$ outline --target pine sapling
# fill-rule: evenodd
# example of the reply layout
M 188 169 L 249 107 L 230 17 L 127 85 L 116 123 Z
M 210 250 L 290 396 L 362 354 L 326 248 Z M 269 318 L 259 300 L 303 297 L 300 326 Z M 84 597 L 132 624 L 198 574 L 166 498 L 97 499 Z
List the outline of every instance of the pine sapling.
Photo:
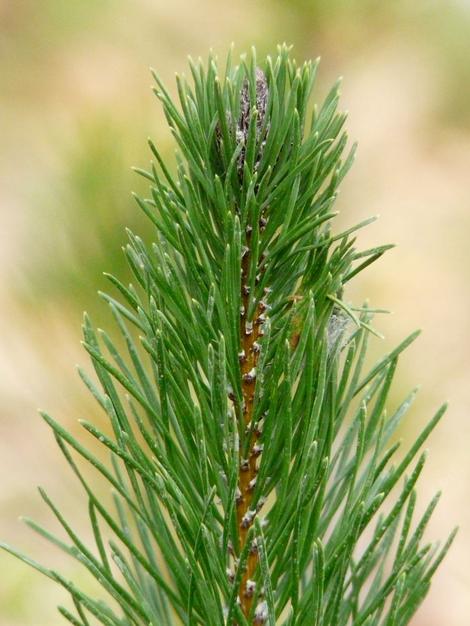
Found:
M 320 107 L 310 105 L 318 63 L 296 64 L 285 45 L 259 65 L 254 51 L 234 66 L 231 53 L 222 73 L 212 55 L 207 64 L 190 61 L 192 84 L 177 76 L 178 105 L 155 74 L 155 90 L 179 149 L 175 169 L 167 165 L 152 140 L 148 142 L 154 157 L 150 169 L 137 171 L 150 181 L 149 198 L 135 198 L 148 219 L 152 245 L 131 233 L 125 253 L 136 282 L 128 286 L 109 275 L 117 296 L 104 295 L 117 324 L 125 356 L 106 332 L 96 332 L 87 316 L 84 321 L 84 346 L 91 358 L 95 375 L 78 372 L 109 421 L 110 435 L 87 420 L 80 423 L 97 442 L 86 446 L 46 413 L 42 414 L 86 496 L 94 546 L 85 544 L 44 491 L 40 493 L 64 530 L 60 538 L 28 519 L 26 524 L 84 566 L 108 598 L 93 598 L 56 571 L 38 564 L 9 546 L 3 547 L 66 588 L 74 606 L 58 610 L 73 626 L 174 626 L 178 625 L 395 626 L 407 625 L 429 589 L 431 578 L 451 544 L 454 532 L 442 547 L 421 541 L 439 495 L 415 522 L 416 484 L 426 458 L 420 448 L 445 411 L 443 406 L 403 455 L 394 436 L 416 393 L 412 391 L 397 408 L 390 404 L 389 394 L 399 356 L 416 337 L 414 333 L 370 368 L 367 351 L 375 310 L 349 304 L 344 291 L 350 281 L 386 252 L 388 245 L 357 251 L 354 234 L 368 221 L 336 234 L 332 228 L 336 190 L 353 162 L 354 148 L 346 152 L 345 115 L 337 111 L 339 87 L 336 83 Z M 94 484 L 81 471 L 89 463 L 103 480 Z M 113 507 L 102 498 L 103 481 L 113 490 Z M 109 452 L 109 464 L 103 461 L 97 447 Z

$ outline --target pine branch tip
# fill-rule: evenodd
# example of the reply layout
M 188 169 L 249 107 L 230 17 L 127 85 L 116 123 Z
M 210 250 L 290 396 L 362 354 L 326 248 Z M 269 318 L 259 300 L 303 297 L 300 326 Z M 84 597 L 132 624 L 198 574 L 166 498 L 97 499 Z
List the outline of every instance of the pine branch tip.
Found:
M 375 314 L 392 311 L 349 302 L 349 282 L 396 244 L 357 250 L 358 230 L 380 218 L 380 213 L 340 231 L 335 202 L 357 151 L 343 127 L 349 110 L 340 111 L 341 75 L 317 106 L 311 98 L 320 59 L 295 61 L 292 44 L 282 42 L 274 55 L 258 59 L 255 47 L 239 56 L 228 54 L 219 65 L 213 48 L 205 61 L 188 56 L 189 70 L 177 73 L 170 91 L 151 66 L 152 86 L 176 146 L 175 166 L 166 164 L 168 149 L 161 155 L 151 137 L 147 135 L 149 165 L 130 169 L 147 180 L 148 191 L 131 193 L 148 225 L 141 237 L 127 228 L 128 243 L 122 247 L 136 288 L 118 275 L 102 272 L 113 284 L 110 295 L 99 289 L 97 295 L 109 305 L 117 333 L 117 340 L 83 314 L 83 345 L 93 369 L 90 375 L 74 364 L 105 421 L 77 419 L 93 440 L 39 410 L 85 493 L 93 542 L 81 542 L 44 491 L 43 497 L 69 536 L 66 544 L 38 525 L 32 528 L 83 563 L 110 597 L 111 605 L 89 596 L 59 573 L 36 566 L 72 593 L 74 615 L 61 605 L 58 610 L 75 626 L 85 626 L 90 618 L 106 625 L 174 623 L 276 626 L 277 620 L 369 624 L 381 623 L 407 625 L 451 539 L 440 552 L 421 540 L 440 493 L 440 489 L 417 522 L 416 485 L 429 451 L 422 446 L 448 407 L 445 402 L 401 453 L 396 435 L 420 385 L 396 404 L 392 384 L 399 356 L 422 332 L 415 330 L 376 362 L 369 364 L 371 336 L 384 337 L 373 325 Z M 105 481 L 112 496 L 110 509 L 94 481 L 81 468 L 83 464 Z M 382 577 L 389 562 L 391 578 Z

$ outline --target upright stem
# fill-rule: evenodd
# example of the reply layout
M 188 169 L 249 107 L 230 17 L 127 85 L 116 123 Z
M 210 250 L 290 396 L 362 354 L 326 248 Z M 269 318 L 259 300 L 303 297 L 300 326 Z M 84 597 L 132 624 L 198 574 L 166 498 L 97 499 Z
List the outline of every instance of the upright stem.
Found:
M 253 523 L 256 511 L 251 508 L 257 473 L 257 457 L 261 454 L 262 446 L 258 442 L 261 432 L 253 423 L 256 380 L 256 371 L 258 363 L 260 348 L 258 341 L 263 335 L 264 312 L 266 307 L 263 301 L 258 301 L 252 320 L 247 319 L 250 302 L 250 289 L 248 283 L 249 269 L 251 260 L 250 235 L 247 233 L 247 247 L 242 259 L 241 284 L 240 341 L 241 348 L 240 359 L 242 383 L 243 411 L 243 424 L 246 435 L 249 439 L 246 446 L 241 449 L 239 480 L 239 491 L 237 499 L 237 519 L 239 531 L 240 552 L 246 544 L 248 531 Z M 245 571 L 242 577 L 239 592 L 241 607 L 245 616 L 250 614 L 255 589 L 254 578 L 258 562 L 258 555 L 255 541 L 250 549 Z M 248 458 L 244 458 L 244 450 L 248 450 Z
M 258 443 L 261 433 L 254 421 L 255 413 L 255 392 L 260 346 L 258 341 L 263 335 L 264 313 L 267 307 L 262 299 L 256 300 L 254 314 L 248 318 L 251 309 L 250 278 L 250 267 L 252 263 L 252 224 L 246 227 L 246 246 L 243 253 L 241 263 L 240 360 L 243 420 L 240 428 L 245 431 L 239 434 L 243 444 L 240 448 L 240 457 L 237 502 L 237 518 L 240 553 L 246 545 L 248 532 L 253 523 L 257 511 L 253 506 L 253 493 L 255 489 L 257 472 L 257 457 L 261 454 L 262 446 Z M 257 146 L 257 157 L 254 168 L 258 167 L 264 147 L 267 130 L 264 125 L 268 101 L 268 87 L 266 78 L 261 68 L 256 68 L 255 79 L 255 99 L 251 99 L 249 81 L 245 79 L 240 96 L 240 115 L 237 125 L 236 141 L 243 143 L 238 162 L 238 173 L 241 182 L 243 178 L 247 145 L 249 141 L 250 128 L 254 123 Z M 239 591 L 240 604 L 244 614 L 247 618 L 251 612 L 255 588 L 254 579 L 258 563 L 257 544 L 255 540 L 250 547 L 245 570 L 242 575 Z M 264 230 L 267 221 L 262 215 L 258 225 L 260 232 Z

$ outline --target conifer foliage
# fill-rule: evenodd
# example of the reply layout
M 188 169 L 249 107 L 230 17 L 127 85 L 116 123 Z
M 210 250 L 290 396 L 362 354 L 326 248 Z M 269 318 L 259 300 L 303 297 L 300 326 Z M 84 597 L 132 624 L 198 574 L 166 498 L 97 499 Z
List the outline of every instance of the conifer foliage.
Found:
M 235 65 L 230 54 L 222 71 L 211 55 L 207 64 L 190 62 L 192 84 L 177 76 L 179 103 L 175 104 L 157 75 L 155 91 L 179 149 L 174 175 L 150 140 L 154 160 L 149 171 L 137 170 L 150 181 L 149 198 L 135 198 L 148 218 L 151 246 L 131 232 L 125 252 L 135 280 L 129 287 L 109 275 L 115 295 L 105 295 L 120 333 L 119 348 L 106 332 L 96 332 L 87 316 L 84 322 L 84 345 L 96 370 L 94 375 L 79 373 L 109 421 L 109 434 L 87 420 L 81 426 L 98 441 L 87 447 L 47 414 L 43 413 L 65 458 L 85 490 L 94 542 L 85 543 L 42 489 L 40 493 L 65 532 L 59 539 L 33 521 L 25 520 L 36 531 L 79 562 L 98 580 L 102 591 L 96 600 L 65 578 L 7 546 L 2 546 L 67 589 L 74 604 L 59 611 L 74 626 L 266 625 L 305 626 L 402 626 L 408 623 L 429 589 L 431 578 L 454 537 L 441 546 L 421 542 L 438 494 L 417 520 L 415 486 L 426 459 L 420 448 L 445 411 L 441 408 L 408 450 L 400 452 L 394 434 L 415 395 L 414 391 L 396 408 L 387 402 L 399 355 L 417 336 L 413 334 L 369 369 L 366 357 L 374 309 L 349 306 L 343 295 L 348 282 L 383 254 L 390 246 L 357 251 L 354 232 L 365 223 L 336 234 L 332 228 L 336 191 L 353 160 L 354 148 L 346 153 L 345 115 L 337 111 L 339 85 L 334 86 L 320 107 L 310 105 L 318 63 L 297 65 L 284 45 L 275 57 L 257 63 L 255 51 Z M 90 464 L 112 490 L 114 504 L 109 506 L 100 487 L 84 475 L 83 464 Z M 96 449 L 107 448 L 109 463 Z

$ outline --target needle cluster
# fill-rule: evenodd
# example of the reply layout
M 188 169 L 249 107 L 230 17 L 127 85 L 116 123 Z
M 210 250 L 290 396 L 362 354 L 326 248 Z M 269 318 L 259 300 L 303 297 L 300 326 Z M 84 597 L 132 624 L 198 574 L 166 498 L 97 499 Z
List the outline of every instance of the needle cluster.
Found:
M 274 625 L 295 626 L 405 626 L 427 593 L 433 574 L 448 549 L 453 536 L 441 548 L 421 540 L 439 496 L 415 520 L 416 484 L 426 459 L 420 448 L 445 411 L 442 407 L 404 454 L 394 435 L 415 396 L 414 390 L 398 407 L 390 406 L 389 394 L 400 353 L 415 339 L 415 333 L 370 367 L 366 348 L 373 330 L 374 309 L 349 305 L 344 296 L 346 285 L 391 246 L 357 251 L 355 233 L 365 222 L 338 233 L 332 228 L 337 189 L 353 161 L 354 149 L 346 151 L 345 114 L 338 112 L 339 82 L 320 106 L 310 104 L 318 63 L 295 64 L 286 45 L 259 64 L 254 51 L 235 65 L 230 54 L 222 72 L 211 55 L 207 64 L 190 61 L 192 82 L 177 76 L 178 105 L 157 76 L 155 90 L 179 149 L 175 168 L 168 167 L 153 142 L 149 142 L 154 159 L 149 170 L 137 170 L 150 182 L 149 197 L 135 199 L 148 218 L 153 242 L 150 246 L 131 232 L 125 252 L 136 282 L 128 286 L 109 275 L 116 295 L 103 295 L 116 321 L 120 345 L 85 318 L 84 343 L 94 368 L 94 376 L 79 372 L 110 424 L 106 434 L 90 421 L 82 421 L 83 428 L 96 440 L 87 446 L 44 412 L 68 464 L 84 488 L 94 542 L 85 544 L 44 491 L 40 493 L 64 529 L 64 537 L 57 537 L 31 520 L 26 521 L 36 531 L 79 562 L 95 577 L 108 599 L 96 599 L 59 574 L 3 546 L 64 587 L 72 595 L 73 607 L 59 609 L 73 626 L 167 626 Z M 103 483 L 90 481 L 83 465 L 90 464 L 112 490 L 113 506 L 102 495 Z M 98 446 L 110 453 L 108 463 L 96 452 Z

